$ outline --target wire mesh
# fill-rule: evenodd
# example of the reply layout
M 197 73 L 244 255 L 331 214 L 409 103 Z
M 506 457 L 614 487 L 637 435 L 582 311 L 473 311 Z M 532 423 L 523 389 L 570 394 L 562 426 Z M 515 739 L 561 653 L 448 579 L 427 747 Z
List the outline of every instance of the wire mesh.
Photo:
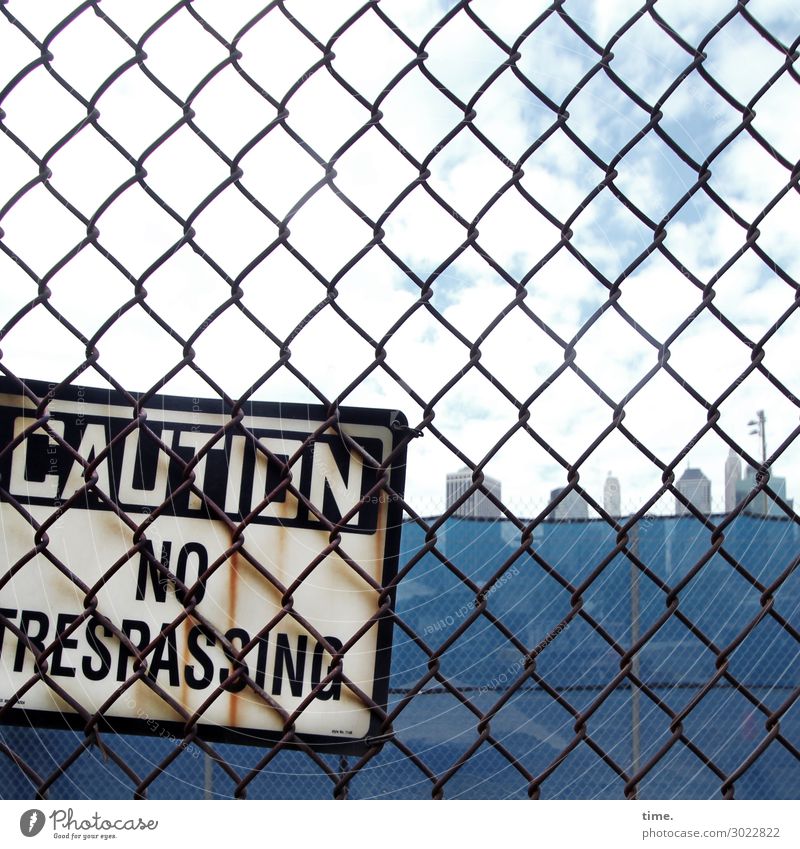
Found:
M 47 402 L 70 387 L 109 385 L 131 402 L 133 426 L 169 455 L 171 451 L 139 414 L 150 398 L 181 383 L 221 401 L 235 428 L 248 401 L 300 388 L 335 421 L 339 406 L 394 392 L 411 414 L 409 479 L 418 443 L 433 444 L 466 468 L 468 482 L 444 509 L 428 515 L 425 499 L 377 484 L 404 512 L 400 568 L 381 595 L 395 632 L 387 710 L 361 694 L 382 730 L 362 756 L 321 755 L 299 737 L 287 715 L 281 740 L 267 749 L 210 743 L 187 714 L 184 733 L 143 740 L 103 730 L 102 713 L 75 706 L 86 726 L 81 732 L 4 727 L 0 745 L 9 796 L 286 797 L 772 798 L 800 790 L 798 515 L 772 467 L 791 463 L 800 432 L 791 334 L 800 302 L 792 215 L 800 177 L 789 117 L 798 102 L 798 18 L 739 0 L 708 22 L 698 10 L 680 25 L 668 3 L 650 2 L 612 14 L 601 33 L 585 4 L 560 1 L 502 20 L 492 3 L 398 4 L 244 3 L 226 22 L 213 2 L 126 5 L 112 2 L 32 4 L 2 0 L 4 83 L 0 96 L 4 165 L 0 233 L 4 269 L 2 373 L 16 386 L 33 377 L 53 382 L 33 400 L 37 421 L 2 449 L 4 457 L 41 427 L 87 471 L 83 493 L 100 494 L 96 457 L 81 456 L 47 425 Z M 711 437 L 754 471 L 744 496 L 723 513 L 714 513 L 678 482 L 681 465 Z M 519 450 L 542 451 L 562 477 L 550 500 L 528 515 L 503 499 L 487 473 L 499 456 Z M 754 380 L 789 423 L 772 453 L 751 453 L 725 422 L 726 404 Z M 652 482 L 627 516 L 586 484 L 586 470 L 610 445 L 632 450 Z M 654 428 L 665 427 L 653 401 L 677 388 L 700 410 L 671 452 L 631 423 L 643 403 Z M 38 646 L 9 614 L 0 612 L 7 661 L 15 639 L 34 660 L 34 675 L 70 701 L 47 667 L 76 624 Z M 775 294 L 762 325 L 728 308 L 732 274 L 768 275 Z M 447 424 L 447 407 L 466 422 L 478 382 L 512 418 L 472 440 Z M 470 261 L 503 287 L 500 302 L 479 290 L 470 331 L 447 309 Z M 120 692 L 140 680 L 168 633 L 139 648 L 76 578 L 87 618 L 96 612 L 138 660 Z M 613 349 L 593 361 L 592 335 L 611 321 L 624 360 L 640 362 L 636 377 L 614 386 Z M 73 574 L 48 548 L 46 523 L 31 520 L 30 552 L 3 567 L 5 585 L 37 555 Z M 684 342 L 699 327 L 715 346 L 734 345 L 740 358 L 706 370 Z M 144 554 L 173 584 L 178 580 L 146 547 L 149 523 L 115 508 L 134 532 L 128 560 Z M 591 419 L 593 435 L 566 448 L 547 418 Z M 654 151 L 671 165 L 657 197 L 636 185 Z M 251 516 L 229 522 L 234 543 L 211 568 L 223 568 L 246 542 Z M 649 319 L 629 284 L 646 271 L 657 282 Z M 571 151 L 560 167 L 577 175 L 571 193 L 554 183 L 553 143 Z M 572 323 L 553 320 L 548 306 L 578 293 Z M 577 497 L 597 518 L 553 520 Z M 428 254 L 397 247 L 414 220 Z M 358 275 L 398 274 L 403 286 L 353 284 Z M 502 136 L 509 101 L 521 116 L 522 137 Z M 531 343 L 517 354 L 492 355 L 504 334 Z M 392 165 L 370 173 L 367 143 L 382 147 Z M 470 57 L 455 69 L 440 58 L 447 39 Z M 421 356 L 407 333 L 421 321 L 432 344 Z M 682 238 L 697 227 L 702 249 L 687 262 Z M 84 64 L 59 66 L 73 36 Z M 605 254 L 590 249 L 586 233 L 609 232 Z M 769 56 L 751 75 L 741 49 Z M 478 167 L 459 170 L 458 152 L 469 148 Z M 341 372 L 333 393 L 318 360 Z M 291 488 L 290 468 L 283 479 L 263 508 Z M 3 481 L 0 498 L 28 516 Z M 666 498 L 676 502 L 678 516 L 657 515 Z M 680 316 L 665 328 L 656 320 L 673 306 Z M 244 678 L 255 697 L 270 700 L 254 679 Z M 463 516 L 477 502 L 491 519 Z M 336 223 L 346 219 L 356 236 L 344 238 Z M 506 111 L 491 107 L 502 84 Z M 184 487 L 192 487 L 193 464 L 185 464 Z M 0 706 L 0 720 L 25 691 Z M 180 192 L 169 177 L 184 173 Z

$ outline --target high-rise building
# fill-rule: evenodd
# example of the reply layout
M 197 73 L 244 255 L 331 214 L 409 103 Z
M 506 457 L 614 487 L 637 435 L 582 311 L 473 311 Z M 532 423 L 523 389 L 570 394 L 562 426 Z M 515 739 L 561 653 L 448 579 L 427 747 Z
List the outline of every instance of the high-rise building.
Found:
M 679 492 L 702 514 L 711 514 L 711 485 L 710 481 L 699 468 L 687 467 L 675 485 Z M 675 516 L 686 515 L 690 513 L 689 509 L 676 498 Z
M 550 520 L 583 519 L 588 519 L 588 504 L 575 490 L 571 490 L 549 515 Z M 551 489 L 550 500 L 553 501 L 559 497 L 563 490 L 562 488 Z
M 619 480 L 609 471 L 604 486 L 604 509 L 610 516 L 615 517 L 621 516 L 621 496 Z
M 750 515 L 786 517 L 784 511 L 765 493 L 760 493 L 750 502 L 745 511 Z M 736 505 L 744 500 L 757 485 L 756 476 L 756 470 L 749 466 L 742 479 L 736 485 Z M 768 485 L 789 507 L 793 509 L 793 500 L 786 497 L 786 479 L 775 475 L 771 475 Z
M 484 492 L 477 490 L 470 495 L 465 502 L 458 507 L 453 514 L 454 516 L 478 518 L 498 518 L 501 514 L 499 508 L 491 502 Z M 458 471 L 446 475 L 446 503 L 449 510 L 473 485 L 473 471 L 465 467 Z M 501 500 L 501 482 L 485 474 L 482 487 L 489 491 L 497 500 Z
M 737 496 L 737 488 L 742 478 L 742 465 L 740 457 L 732 447 L 725 463 L 725 473 L 724 477 L 725 485 L 725 511 L 730 512 L 734 509 L 739 500 Z

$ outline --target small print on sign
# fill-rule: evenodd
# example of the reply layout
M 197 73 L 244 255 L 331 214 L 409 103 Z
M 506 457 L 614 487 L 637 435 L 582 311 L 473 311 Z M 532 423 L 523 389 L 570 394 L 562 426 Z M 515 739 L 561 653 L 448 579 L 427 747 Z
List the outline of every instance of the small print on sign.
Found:
M 117 694 L 103 712 L 104 721 L 122 731 L 149 731 L 154 721 L 178 731 L 196 712 L 202 737 L 240 742 L 280 739 L 286 719 L 302 705 L 293 725 L 304 740 L 320 748 L 358 752 L 378 726 L 363 697 L 386 706 L 392 622 L 381 607 L 380 591 L 396 574 L 401 517 L 400 504 L 377 485 L 384 479 L 395 493 L 402 492 L 406 458 L 399 412 L 341 408 L 336 426 L 325 428 L 326 412 L 319 406 L 249 402 L 237 426 L 222 401 L 154 395 L 139 411 L 120 393 L 80 387 L 60 388 L 42 416 L 11 380 L 0 381 L 0 521 L 5 544 L 0 553 L 0 721 L 83 725 L 71 701 L 94 714 Z M 37 673 L 32 649 L 46 652 L 46 676 L 70 697 L 62 697 L 41 678 L 19 698 L 15 696 Z M 309 697 L 336 667 L 331 656 L 345 647 L 340 671 Z M 25 385 L 40 399 L 55 387 L 30 381 Z M 121 690 L 143 668 L 138 654 L 144 655 L 145 675 Z M 36 525 L 47 525 L 37 549 Z M 288 463 L 292 490 L 283 487 Z M 87 489 L 86 463 L 95 479 Z

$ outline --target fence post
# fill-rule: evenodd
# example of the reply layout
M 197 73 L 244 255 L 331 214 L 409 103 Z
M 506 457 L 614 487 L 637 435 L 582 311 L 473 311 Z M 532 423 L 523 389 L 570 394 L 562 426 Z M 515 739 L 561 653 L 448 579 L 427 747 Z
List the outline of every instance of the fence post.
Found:
M 639 771 L 640 765 L 640 693 L 637 686 L 631 681 L 631 771 L 634 776 Z M 630 565 L 630 591 L 631 645 L 635 645 L 639 638 L 640 597 L 639 592 L 639 568 L 632 559 Z M 639 526 L 637 521 L 631 529 L 630 549 L 632 554 L 639 559 Z M 637 652 L 632 658 L 632 674 L 638 678 L 640 670 L 640 660 Z M 638 798 L 638 787 L 632 798 Z

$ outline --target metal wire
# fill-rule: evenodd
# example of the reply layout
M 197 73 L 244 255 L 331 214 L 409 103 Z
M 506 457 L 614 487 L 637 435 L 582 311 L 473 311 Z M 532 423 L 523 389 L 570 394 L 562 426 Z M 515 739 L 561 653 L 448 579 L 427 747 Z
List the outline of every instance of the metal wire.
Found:
M 603 45 L 595 40 L 563 0 L 556 0 L 510 42 L 490 27 L 470 0 L 455 2 L 426 34 L 417 40 L 394 22 L 379 0 L 364 3 L 323 44 L 281 0 L 268 4 L 230 39 L 215 29 L 191 0 L 177 3 L 136 38 L 124 32 L 99 0 L 79 3 L 40 40 L 2 2 L 0 26 L 13 29 L 35 48 L 36 58 L 17 70 L 0 94 L 0 128 L 9 142 L 35 164 L 38 174 L 0 202 L 0 222 L 33 191 L 42 190 L 79 222 L 86 234 L 43 274 L 0 237 L 0 248 L 37 287 L 37 294 L 3 322 L 3 340 L 35 310 L 46 310 L 85 349 L 85 360 L 43 397 L 31 397 L 36 409 L 29 428 L 1 451 L 4 457 L 40 427 L 86 470 L 86 484 L 40 525 L 3 484 L 0 497 L 31 522 L 31 551 L 22 561 L 7 564 L 1 587 L 37 553 L 72 580 L 84 599 L 84 613 L 42 651 L 14 622 L 0 615 L 0 624 L 26 644 L 37 670 L 28 687 L 42 679 L 82 717 L 85 736 L 43 773 L 7 742 L 0 742 L 0 754 L 24 774 L 33 794 L 44 798 L 88 750 L 97 751 L 128 777 L 133 797 L 149 796 L 176 759 L 198 749 L 206 755 L 206 790 L 212 765 L 239 798 L 274 768 L 279 755 L 298 749 L 308 770 L 324 777 L 330 794 L 343 799 L 385 752 L 415 770 L 433 799 L 450 795 L 460 771 L 488 747 L 514 772 L 532 800 L 541 797 L 551 776 L 569 768 L 569 754 L 586 748 L 614 774 L 618 792 L 630 799 L 682 747 L 715 775 L 720 796 L 728 799 L 764 752 L 781 748 L 797 770 L 800 745 L 781 725 L 800 694 L 796 683 L 777 708 L 731 668 L 730 655 L 766 619 L 796 646 L 800 645 L 800 631 L 775 601 L 776 592 L 790 583 L 799 559 L 796 551 L 785 551 L 781 572 L 768 586 L 725 543 L 732 526 L 764 492 L 791 525 L 800 525 L 796 511 L 770 484 L 770 469 L 800 436 L 800 425 L 763 461 L 751 455 L 720 426 L 721 406 L 743 380 L 757 373 L 798 412 L 800 399 L 764 362 L 768 340 L 798 315 L 800 284 L 759 243 L 759 226 L 782 199 L 797 192 L 800 170 L 753 125 L 758 104 L 782 78 L 800 84 L 796 65 L 800 36 L 785 44 L 740 0 L 694 45 L 669 24 L 653 0 L 644 3 Z M 382 464 L 376 489 L 400 504 L 420 543 L 381 593 L 380 615 L 391 615 L 396 633 L 425 656 L 425 672 L 397 689 L 387 712 L 362 692 L 360 698 L 380 718 L 381 731 L 365 755 L 334 760 L 313 750 L 294 730 L 294 720 L 240 668 L 226 684 L 240 681 L 281 715 L 286 733 L 245 767 L 228 761 L 225 748 L 204 740 L 197 721 L 146 675 L 147 662 L 169 633 L 139 650 L 100 605 L 96 593 L 48 548 L 48 529 L 90 490 L 132 530 L 134 544 L 125 559 L 146 557 L 166 579 L 187 590 L 147 547 L 147 529 L 169 505 L 163 504 L 144 520 L 129 515 L 99 491 L 96 470 L 103 457 L 82 457 L 48 425 L 47 402 L 91 370 L 122 394 L 136 412 L 128 428 L 111 442 L 109 451 L 136 428 L 185 470 L 183 489 L 192 489 L 195 470 L 166 445 L 141 413 L 148 400 L 185 369 L 194 372 L 231 413 L 227 430 L 248 434 L 241 413 L 248 400 L 277 373 L 290 373 L 330 412 L 320 432 L 336 421 L 337 409 L 370 376 L 397 383 L 424 412 L 405 437 L 437 440 L 473 471 L 473 487 L 442 514 L 429 519 L 390 486 Z M 102 715 L 76 703 L 47 670 L 59 642 L 92 617 L 99 619 L 135 656 L 134 673 L 118 688 L 117 698 L 140 680 L 181 714 L 186 723 L 185 737 L 148 771 L 133 766 L 103 728 Z M 518 516 L 485 485 L 484 468 L 498 453 L 520 435 L 534 441 L 566 471 L 568 487 L 532 519 Z M 732 513 L 705 516 L 676 486 L 676 470 L 705 435 L 715 434 L 758 472 L 757 485 Z M 324 287 L 324 296 L 284 339 L 245 304 L 242 286 L 263 261 L 283 247 Z M 292 344 L 322 310 L 333 312 L 372 349 L 373 359 L 337 397 L 328 397 L 292 361 Z M 484 376 L 517 411 L 517 421 L 474 463 L 436 422 L 437 404 L 469 374 Z M 196 362 L 196 344 L 205 332 L 228 311 L 238 312 L 280 352 L 243 397 L 232 395 Z M 88 251 L 99 251 L 130 284 L 130 298 L 89 337 L 53 304 L 49 283 L 59 271 Z M 610 421 L 574 462 L 560 455 L 531 423 L 531 405 L 565 372 L 577 377 L 611 413 Z M 661 472 L 661 486 L 624 520 L 609 514 L 581 483 L 581 467 L 611 433 L 624 438 Z M 706 422 L 674 457 L 659 457 L 625 425 L 626 408 L 658 374 L 672 377 L 706 412 Z M 506 282 L 513 297 L 475 340 L 467 339 L 432 302 L 437 280 L 470 248 Z M 141 395 L 119 382 L 101 357 L 102 338 L 123 316 L 143 309 L 183 351 L 178 361 Z M 194 332 L 182 336 L 148 300 L 147 282 L 185 246 L 192 250 L 230 291 Z M 415 391 L 388 362 L 386 345 L 420 311 L 469 349 L 469 361 L 429 398 Z M 717 397 L 704 397 L 669 362 L 673 343 L 701 314 L 711 315 L 750 351 L 750 363 Z M 651 336 L 620 303 L 623 282 L 655 254 L 675 268 L 702 295 L 700 303 L 663 342 Z M 299 212 L 327 187 L 369 227 L 372 237 L 333 274 L 324 274 L 293 244 L 290 225 Z M 90 126 L 135 170 L 88 216 L 52 185 L 50 162 Z M 416 301 L 391 319 L 386 335 L 375 339 L 338 301 L 337 284 L 375 248 L 416 285 Z M 610 311 L 657 353 L 657 363 L 617 402 L 575 361 L 582 338 Z M 745 254 L 757 257 L 792 291 L 793 302 L 761 338 L 752 339 L 714 304 L 717 281 Z M 682 592 L 715 556 L 723 559 L 759 597 L 759 607 L 732 641 L 720 646 L 681 606 Z M 137 156 L 107 129 L 99 101 L 134 65 L 178 108 L 181 117 Z M 104 243 L 101 216 L 137 185 L 182 232 L 143 273 L 133 273 Z M 282 216 L 246 187 L 244 155 L 280 129 L 322 167 L 324 175 Z M 386 243 L 385 225 L 404 200 L 419 188 L 463 230 L 460 243 L 428 276 L 421 276 Z M 523 398 L 508 389 L 502 371 L 482 363 L 483 343 L 511 312 L 525 317 L 559 347 L 564 361 Z M 230 188 L 278 233 L 240 273 L 232 277 L 196 239 L 195 220 Z M 181 214 L 148 183 L 148 159 L 180 131 L 190 131 L 228 173 L 188 214 Z M 369 215 L 337 184 L 337 161 L 370 130 L 378 131 L 416 175 L 376 216 Z M 431 179 L 431 161 L 464 131 L 508 170 L 506 181 L 469 221 L 436 190 Z M 195 101 L 220 74 L 231 70 L 277 114 L 231 157 L 196 123 Z M 383 121 L 384 101 L 416 70 L 464 116 L 420 159 L 403 147 Z M 660 629 L 677 623 L 713 654 L 715 669 L 680 710 L 638 670 L 639 655 Z M 39 68 L 78 104 L 85 116 L 40 156 L 8 126 L 2 104 Z M 530 305 L 538 273 L 563 253 L 575 258 L 606 291 L 605 300 L 570 339 L 563 339 Z M 617 277 L 609 278 L 575 245 L 575 222 L 605 189 L 649 231 L 648 243 Z M 502 198 L 520 199 L 559 231 L 559 240 L 520 280 L 481 244 L 481 223 Z M 93 15 L 133 51 L 88 98 L 72 88 L 53 66 L 52 42 L 85 15 Z M 413 53 L 413 57 L 372 100 L 339 73 L 333 62 L 338 40 L 371 13 Z M 745 230 L 745 239 L 706 281 L 684 266 L 666 245 L 668 223 L 700 197 Z M 660 219 L 651 218 L 615 182 L 622 158 L 649 136 L 666 145 L 694 175 L 693 183 Z M 511 162 L 475 122 L 480 94 L 507 70 L 549 114 L 549 125 Z M 658 575 L 637 548 L 639 529 L 653 506 L 668 493 L 706 530 L 706 541 L 696 563 L 671 584 Z M 603 175 L 566 216 L 557 215 L 522 184 L 527 162 L 557 132 L 564 134 Z M 611 536 L 581 579 L 565 576 L 535 542 L 555 505 L 575 492 L 596 511 Z M 516 531 L 515 545 L 478 581 L 442 544 L 442 535 L 468 497 L 480 491 Z M 590 703 L 577 702 L 569 684 L 551 682 L 537 667 L 540 640 L 555 638 L 581 621 L 615 656 L 617 669 L 595 688 Z M 719 764 L 692 736 L 687 723 L 703 699 L 721 688 L 734 688 L 752 707 L 764 727 L 756 744 L 733 764 Z M 460 15 L 466 15 L 504 56 L 471 99 L 464 101 L 431 71 L 427 48 Z M 664 103 L 693 72 L 723 100 L 739 121 L 701 161 L 675 139 L 662 124 Z M 563 618 L 530 644 L 492 607 L 492 589 L 512 567 L 544 573 L 556 581 L 570 604 Z M 148 44 L 180 13 L 188 14 L 221 48 L 225 56 L 184 98 L 151 70 Z M 542 770 L 532 771 L 514 745 L 493 729 L 514 697 L 534 689 L 570 715 L 574 731 Z M 278 16 L 318 52 L 318 59 L 283 94 L 267 91 L 244 69 L 242 41 L 269 16 Z M 741 102 L 708 71 L 706 49 L 713 38 L 733 23 L 745 23 L 782 57 L 782 62 L 748 102 Z M 732 207 L 709 182 L 713 165 L 740 138 L 750 139 L 789 175 L 780 191 L 749 219 Z M 292 125 L 293 102 L 308 81 L 324 76 L 368 111 L 369 118 L 329 156 L 316 150 Z M 662 594 L 664 609 L 641 633 L 624 642 L 592 614 L 585 599 L 620 559 Z M 392 606 L 392 596 L 430 559 L 470 597 L 470 609 L 456 620 L 443 641 L 434 641 Z M 554 100 L 518 67 L 524 41 L 553 22 L 566 26 L 594 61 L 562 100 Z M 642 20 L 654 25 L 685 58 L 684 68 L 651 103 L 629 85 L 613 68 L 614 49 Z M 570 109 L 586 86 L 602 78 L 647 116 L 626 143 L 606 157 L 584 140 L 570 121 Z M 433 764 L 402 730 L 403 715 L 435 693 L 445 693 L 472 715 L 474 735 L 446 764 Z M 592 722 L 613 694 L 634 693 L 661 715 L 668 734 L 631 764 L 592 731 Z M 441 660 L 479 622 L 513 650 L 515 666 L 503 684 L 479 687 L 450 679 Z M 290 589 L 245 549 L 249 517 L 233 522 L 217 504 L 207 505 L 230 530 L 231 546 L 207 569 L 210 575 L 239 553 L 285 596 L 284 608 L 263 632 L 290 616 L 312 635 L 315 629 L 292 604 Z M 190 614 L 203 623 L 232 657 L 241 660 L 249 646 L 239 651 L 190 600 L 173 628 Z M 291 484 L 287 464 L 270 454 L 286 474 L 260 508 L 290 492 L 318 516 L 321 511 Z M 332 540 L 320 557 L 341 549 L 341 522 L 324 521 Z M 0 359 L 0 370 L 24 390 L 22 379 Z M 350 558 L 347 564 L 368 583 L 369 573 Z M 343 652 L 372 626 L 370 618 Z M 25 694 L 0 707 L 0 718 Z M 477 694 L 493 694 L 489 707 Z

